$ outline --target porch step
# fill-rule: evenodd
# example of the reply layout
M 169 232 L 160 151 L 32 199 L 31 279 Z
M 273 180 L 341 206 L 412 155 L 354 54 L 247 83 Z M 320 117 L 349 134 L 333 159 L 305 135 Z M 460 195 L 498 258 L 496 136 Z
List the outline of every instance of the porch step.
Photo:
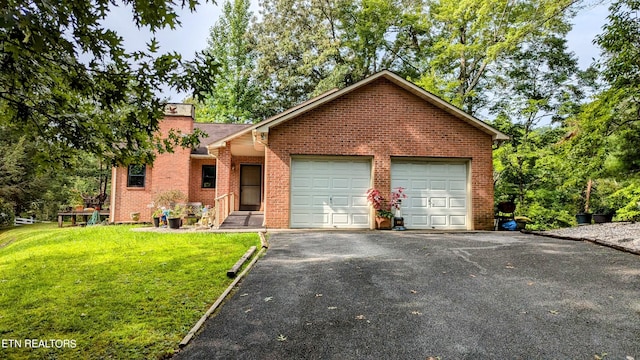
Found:
M 264 213 L 259 211 L 235 211 L 230 214 L 224 222 L 220 225 L 220 229 L 263 229 Z

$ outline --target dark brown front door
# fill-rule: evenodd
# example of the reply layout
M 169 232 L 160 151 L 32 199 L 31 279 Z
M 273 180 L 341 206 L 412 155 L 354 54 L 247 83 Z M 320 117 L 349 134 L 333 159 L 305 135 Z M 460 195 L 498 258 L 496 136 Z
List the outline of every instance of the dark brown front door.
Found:
M 254 211 L 260 209 L 261 199 L 261 190 L 262 176 L 261 165 L 240 165 L 240 211 Z

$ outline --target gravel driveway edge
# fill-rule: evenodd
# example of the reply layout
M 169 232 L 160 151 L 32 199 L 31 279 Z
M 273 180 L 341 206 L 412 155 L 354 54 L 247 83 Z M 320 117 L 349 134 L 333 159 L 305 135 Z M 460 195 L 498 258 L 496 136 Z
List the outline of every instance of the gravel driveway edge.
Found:
M 582 241 L 586 241 L 620 250 L 638 255 L 640 255 L 640 223 L 630 222 L 612 222 L 614 223 L 597 224 L 587 225 L 569 228 L 558 229 L 546 231 L 524 231 L 525 233 L 565 240 Z

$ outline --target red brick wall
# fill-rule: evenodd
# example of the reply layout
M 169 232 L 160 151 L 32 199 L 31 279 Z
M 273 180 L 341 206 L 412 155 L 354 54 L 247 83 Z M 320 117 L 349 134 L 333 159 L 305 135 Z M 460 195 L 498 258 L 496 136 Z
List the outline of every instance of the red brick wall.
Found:
M 216 188 L 202 188 L 202 165 L 216 165 L 216 159 L 191 159 L 190 172 L 190 179 L 189 202 L 200 202 L 204 205 L 208 205 L 213 206 L 216 195 Z
M 218 149 L 217 164 L 217 195 L 218 197 L 232 192 L 230 179 L 232 174 L 232 158 L 229 146 Z
M 169 190 L 179 190 L 188 196 L 190 192 L 190 150 L 177 147 L 173 153 L 159 155 L 152 166 L 147 166 L 144 188 L 127 188 L 127 167 L 113 168 L 112 186 L 111 217 L 110 222 L 121 222 L 130 221 L 130 212 L 140 212 L 140 221 L 150 221 L 153 210 L 150 206 L 155 196 L 160 193 Z M 167 116 L 160 124 L 160 134 L 166 134 L 169 129 L 180 130 L 184 133 L 191 133 L 193 129 L 193 118 L 184 116 Z
M 492 229 L 493 222 L 492 137 L 487 134 L 454 117 L 384 79 L 380 79 L 351 93 L 271 129 L 269 136 L 269 146 L 266 151 L 266 178 L 269 182 L 266 188 L 266 223 L 269 228 L 289 228 L 290 155 L 345 155 L 373 157 L 373 186 L 385 193 L 390 191 L 391 173 L 391 156 L 405 156 L 462 159 L 470 159 L 473 218 L 473 228 L 478 229 Z

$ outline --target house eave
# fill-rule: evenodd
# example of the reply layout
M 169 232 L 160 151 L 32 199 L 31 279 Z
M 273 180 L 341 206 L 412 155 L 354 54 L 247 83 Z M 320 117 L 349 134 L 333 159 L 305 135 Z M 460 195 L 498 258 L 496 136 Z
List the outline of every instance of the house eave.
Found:
M 190 158 L 195 159 L 215 159 L 215 156 L 214 156 L 210 154 L 192 154 L 191 153 Z

